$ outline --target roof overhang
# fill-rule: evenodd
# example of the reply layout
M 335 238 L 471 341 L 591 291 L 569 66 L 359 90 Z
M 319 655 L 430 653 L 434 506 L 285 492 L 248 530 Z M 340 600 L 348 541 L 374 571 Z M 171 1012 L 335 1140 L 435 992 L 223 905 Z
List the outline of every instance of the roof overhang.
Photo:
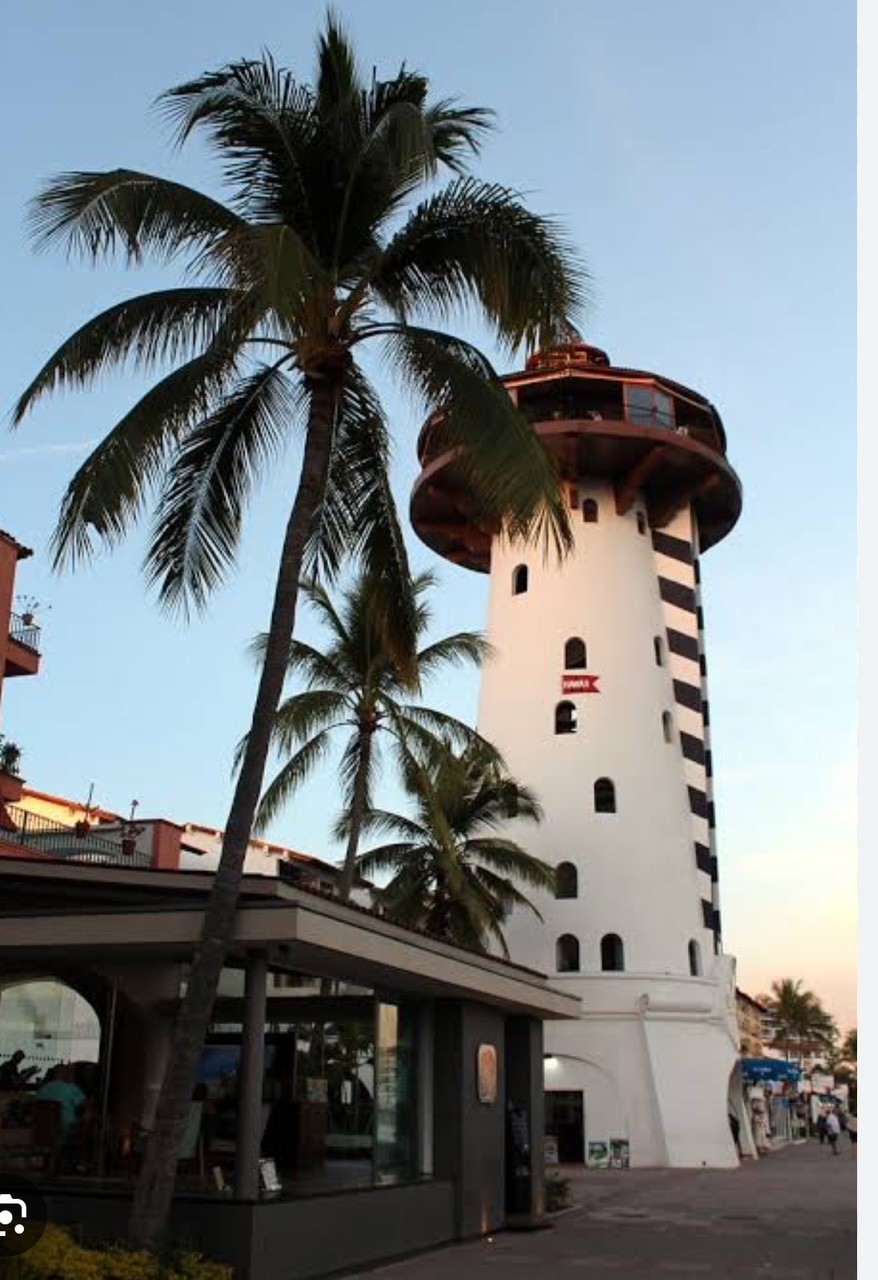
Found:
M 572 1019 L 580 1015 L 580 1001 L 551 987 L 543 975 L 507 962 L 452 946 L 392 924 L 366 911 L 288 886 L 270 877 L 244 876 L 229 965 L 243 965 L 247 952 L 265 950 L 271 969 L 342 979 L 373 988 L 431 998 L 469 999 L 499 1007 L 507 1012 L 550 1019 Z M 67 964 L 111 960 L 148 966 L 189 960 L 199 945 L 211 876 L 200 872 L 162 872 L 0 859 L 0 962 L 27 965 L 57 957 Z

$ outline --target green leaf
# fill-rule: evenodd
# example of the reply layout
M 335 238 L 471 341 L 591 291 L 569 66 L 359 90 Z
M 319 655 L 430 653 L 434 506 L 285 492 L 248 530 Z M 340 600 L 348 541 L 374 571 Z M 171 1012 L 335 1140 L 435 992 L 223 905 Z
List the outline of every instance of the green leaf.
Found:
M 414 316 L 434 317 L 443 322 L 475 305 L 492 328 L 501 347 L 511 355 L 524 346 L 528 351 L 568 339 L 585 304 L 586 275 L 560 227 L 553 220 L 531 213 L 512 190 L 467 176 L 456 180 L 418 206 L 385 249 L 373 279 L 373 289 L 403 322 Z
M 147 251 L 161 262 L 171 261 L 183 251 L 195 252 L 238 226 L 238 217 L 220 203 L 187 186 L 133 170 L 120 169 L 104 172 L 68 172 L 51 179 L 30 203 L 28 217 L 29 229 L 37 250 L 59 245 L 93 263 L 110 257 L 120 249 L 129 262 L 139 262 Z
M 438 332 L 402 326 L 384 338 L 388 364 L 421 400 L 425 412 L 436 415 L 431 426 L 431 447 L 437 454 L 443 450 L 453 457 L 452 475 L 467 492 L 486 525 L 502 526 L 510 538 L 541 545 L 546 555 L 551 547 L 560 557 L 572 549 L 573 539 L 568 512 L 552 457 L 480 353 L 463 341 Z
M 241 379 L 231 394 L 183 441 L 167 472 L 154 522 L 145 564 L 149 583 L 158 587 L 159 600 L 166 608 L 204 609 L 210 593 L 224 578 L 236 555 L 245 505 L 254 484 L 288 440 L 302 409 L 302 394 L 278 365 L 261 367 L 254 374 Z
M 214 340 L 235 303 L 235 297 L 225 288 L 190 287 L 160 291 L 126 300 L 113 306 L 90 320 L 63 343 L 43 367 L 16 404 L 13 414 L 13 424 L 17 425 L 43 396 L 62 387 L 86 388 L 111 369 L 129 360 L 135 369 L 149 369 L 159 362 L 190 359 Z

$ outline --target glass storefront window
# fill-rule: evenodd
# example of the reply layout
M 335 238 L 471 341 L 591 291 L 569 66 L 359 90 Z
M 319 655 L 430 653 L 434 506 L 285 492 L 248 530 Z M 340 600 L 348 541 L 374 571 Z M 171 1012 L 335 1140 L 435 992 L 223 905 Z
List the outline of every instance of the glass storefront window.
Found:
M 393 1181 L 415 1176 L 417 1162 L 417 1068 L 415 1022 L 412 1010 L 406 1006 L 378 1002 L 376 1010 L 374 1169 L 376 1181 Z

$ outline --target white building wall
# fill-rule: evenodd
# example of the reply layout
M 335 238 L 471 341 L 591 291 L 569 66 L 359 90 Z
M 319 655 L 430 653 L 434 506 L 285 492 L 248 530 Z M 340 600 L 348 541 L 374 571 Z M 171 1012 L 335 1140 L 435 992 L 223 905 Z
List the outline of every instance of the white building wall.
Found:
M 575 553 L 560 564 L 535 550 L 497 541 L 492 550 L 488 637 L 497 654 L 483 668 L 478 728 L 502 750 L 511 774 L 534 789 L 546 814 L 539 828 L 525 823 L 514 832 L 529 851 L 551 863 L 573 862 L 580 878 L 577 899 L 534 898 L 543 920 L 517 910 L 506 929 L 513 960 L 545 972 L 584 1003 L 581 1023 L 546 1025 L 546 1088 L 584 1092 L 586 1140 L 630 1139 L 632 1165 L 736 1165 L 727 1118 L 726 1093 L 737 1054 L 733 976 L 729 1016 L 729 960 L 715 956 L 713 931 L 704 913 L 714 905 L 711 873 L 697 866 L 696 844 L 713 851 L 711 823 L 691 808 L 706 806 L 710 788 L 703 759 L 686 758 L 681 735 L 689 735 L 689 756 L 704 742 L 699 629 L 695 609 L 695 529 L 688 509 L 665 528 L 672 554 L 654 547 L 641 501 L 620 517 L 609 484 L 581 484 L 576 498 L 598 502 L 597 524 L 573 512 Z M 577 733 L 555 734 L 555 708 L 561 700 L 565 642 L 579 636 L 587 645 L 587 674 L 597 675 L 599 692 L 568 696 L 578 710 Z M 580 941 L 580 972 L 556 974 L 556 941 L 568 932 Z M 600 943 L 605 934 L 618 934 L 624 945 L 624 973 L 602 973 Z M 594 783 L 608 777 L 615 785 L 616 813 L 595 813 Z M 521 563 L 528 567 L 528 591 L 514 595 L 513 573 Z M 703 975 L 690 975 L 689 942 L 697 943 Z M 693 548 L 688 563 L 680 559 L 685 543 Z M 670 639 L 687 653 L 672 653 Z M 661 640 L 659 664 L 654 642 Z

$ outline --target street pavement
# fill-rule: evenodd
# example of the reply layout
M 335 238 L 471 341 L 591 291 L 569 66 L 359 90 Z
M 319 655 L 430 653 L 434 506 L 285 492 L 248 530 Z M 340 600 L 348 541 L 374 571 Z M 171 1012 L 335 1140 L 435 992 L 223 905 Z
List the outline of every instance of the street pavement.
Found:
M 491 1239 L 456 1245 L 379 1267 L 367 1274 L 393 1280 L 506 1280 L 540 1280 L 581 1275 L 599 1280 L 693 1280 L 727 1277 L 744 1280 L 851 1280 L 857 1275 L 857 1157 L 843 1134 L 837 1157 L 815 1140 L 786 1146 L 754 1162 L 746 1160 L 738 1170 L 562 1170 L 571 1176 L 572 1206 L 551 1218 L 551 1227 L 537 1231 L 500 1233 Z

